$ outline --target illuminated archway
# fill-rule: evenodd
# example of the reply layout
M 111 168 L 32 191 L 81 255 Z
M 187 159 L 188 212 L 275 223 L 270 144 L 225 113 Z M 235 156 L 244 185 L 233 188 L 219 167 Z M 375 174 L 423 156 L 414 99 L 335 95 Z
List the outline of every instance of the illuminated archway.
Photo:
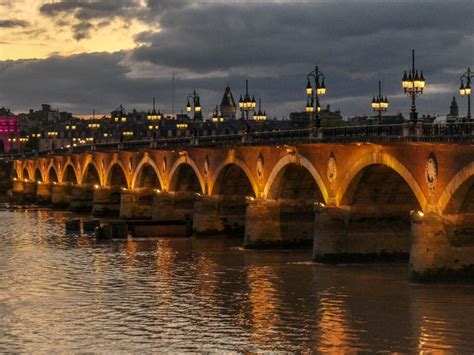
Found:
M 97 168 L 95 164 L 91 163 L 88 163 L 86 167 L 82 176 L 82 183 L 86 185 L 101 185 L 101 182 L 100 175 Z
M 343 205 L 342 199 L 347 195 L 350 186 L 361 171 L 367 167 L 373 165 L 383 165 L 391 169 L 401 177 L 410 188 L 419 204 L 421 210 L 425 211 L 428 205 L 427 200 L 422 190 L 416 180 L 406 167 L 391 155 L 378 152 L 369 154 L 359 159 L 345 175 L 339 188 L 336 195 L 336 205 Z
M 296 155 L 291 155 L 283 158 L 275 167 L 271 173 L 264 191 L 264 194 L 272 207 L 273 212 L 270 215 L 278 229 L 273 232 L 283 241 L 294 243 L 307 246 L 312 245 L 314 237 L 314 202 L 325 202 L 327 199 L 327 194 L 320 177 L 313 165 L 303 157 Z
M 264 189 L 264 197 L 267 199 L 276 199 L 280 194 L 282 186 L 282 181 L 285 181 L 284 175 L 290 165 L 297 176 L 299 172 L 307 179 L 303 182 L 293 181 L 293 183 L 299 183 L 306 184 L 306 188 L 314 188 L 307 197 L 310 198 L 314 197 L 320 201 L 327 203 L 329 199 L 329 195 L 327 190 L 319 173 L 310 161 L 304 157 L 298 154 L 293 155 L 287 155 L 281 159 L 275 166 L 270 174 Z M 313 185 L 308 176 L 308 172 L 315 184 Z M 305 197 L 302 194 L 301 197 Z
M 48 173 L 48 182 L 51 183 L 55 182 L 55 183 L 59 182 L 58 174 L 55 167 L 54 166 L 50 166 Z
M 160 173 L 158 168 L 154 162 L 154 161 L 146 157 L 139 163 L 132 178 L 132 187 L 135 188 L 141 187 L 162 189 L 164 185 L 163 180 Z
M 474 213 L 474 162 L 472 162 L 459 171 L 451 180 L 445 188 L 438 201 L 438 205 L 439 213 L 451 214 L 462 213 Z
M 79 182 L 77 176 L 76 171 L 72 165 L 70 164 L 68 164 L 65 168 L 64 172 L 63 173 L 63 177 L 62 181 L 65 182 L 74 184 L 78 184 Z
M 43 182 L 44 180 L 43 176 L 42 175 L 41 171 L 39 167 L 38 166 L 35 170 L 35 181 L 38 182 Z
M 347 232 L 345 243 L 348 250 L 355 254 L 373 254 L 378 256 L 388 255 L 405 258 L 409 255 L 411 221 L 410 212 L 423 209 L 411 187 L 401 175 L 391 167 L 381 163 L 367 165 L 356 174 L 345 190 L 339 201 L 341 206 L 348 206 L 350 213 L 348 223 L 345 227 Z
M 170 173 L 171 179 L 170 177 L 169 191 L 180 192 L 178 191 L 194 192 L 203 193 L 205 189 L 205 185 L 203 180 L 195 163 L 190 159 L 186 157 L 181 157 L 174 165 Z
M 256 184 L 249 173 L 244 170 L 241 163 L 228 163 L 217 169 L 214 181 L 213 180 L 211 194 L 212 195 L 241 196 L 245 197 L 247 196 L 256 197 L 258 192 L 256 189 Z
M 30 179 L 29 172 L 26 166 L 23 170 L 23 179 L 28 179 L 28 180 Z
M 119 163 L 114 163 L 110 168 L 107 177 L 107 186 L 114 187 L 122 187 L 127 188 L 128 186 L 128 181 L 126 175 L 126 174 L 123 168 Z

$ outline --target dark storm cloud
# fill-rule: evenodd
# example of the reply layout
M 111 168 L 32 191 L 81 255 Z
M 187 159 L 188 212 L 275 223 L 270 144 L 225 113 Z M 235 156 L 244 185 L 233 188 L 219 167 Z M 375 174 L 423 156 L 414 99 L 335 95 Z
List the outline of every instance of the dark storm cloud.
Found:
M 40 7 L 40 13 L 46 16 L 53 17 L 58 17 L 64 14 L 69 14 L 78 21 L 78 23 L 70 24 L 73 34 L 74 39 L 79 40 L 89 37 L 91 31 L 94 27 L 92 20 L 99 20 L 99 26 L 105 22 L 103 20 L 109 21 L 116 17 L 121 17 L 125 22 L 135 18 L 139 17 L 139 4 L 137 0 L 98 0 L 94 1 L 84 0 L 63 0 L 49 4 L 45 4 Z M 67 26 L 67 23 L 62 22 L 62 24 Z
M 0 20 L 0 28 L 7 28 L 22 27 L 26 27 L 30 24 L 26 21 L 17 19 L 7 19 L 5 20 Z
M 135 18 L 151 25 L 151 29 L 135 37 L 140 47 L 127 53 L 85 55 L 67 58 L 52 58 L 39 62 L 10 63 L 0 74 L 0 80 L 20 78 L 17 94 L 23 92 L 26 83 L 34 102 L 59 101 L 84 113 L 90 105 L 103 112 L 112 109 L 120 103 L 140 106 L 156 95 L 166 110 L 170 110 L 170 72 L 177 72 L 177 101 L 181 102 L 188 92 L 194 88 L 199 90 L 205 109 L 209 111 L 220 100 L 224 86 L 230 81 L 236 96 L 243 91 L 244 78 L 250 78 L 251 91 L 262 98 L 266 111 L 280 117 L 292 110 L 301 110 L 305 103 L 304 90 L 307 72 L 318 64 L 327 77 L 328 94 L 322 104 L 330 103 L 347 115 L 368 113 L 371 96 L 375 93 L 378 80 L 382 80 L 384 91 L 391 101 L 391 112 L 408 111 L 409 105 L 400 88 L 401 75 L 410 65 L 411 48 L 417 48 L 417 66 L 424 69 L 427 85 L 426 94 L 418 101 L 421 113 L 446 113 L 452 96 L 457 90 L 460 74 L 469 65 L 474 53 L 472 14 L 474 7 L 473 1 L 437 2 L 390 2 L 378 1 L 356 2 L 346 1 L 324 2 L 198 2 L 181 0 L 149 1 L 146 9 L 138 7 L 138 1 L 74 1 L 70 0 L 42 6 L 42 12 L 50 16 L 71 11 L 84 28 L 77 27 L 75 33 L 87 36 L 89 20 L 106 21 L 114 17 Z M 13 102 L 23 109 L 26 104 L 9 92 L 4 94 L 3 102 Z M 40 90 L 43 80 L 53 83 L 46 90 Z M 48 80 L 37 70 L 43 70 L 52 75 Z M 154 31 L 154 23 L 159 24 L 160 31 Z

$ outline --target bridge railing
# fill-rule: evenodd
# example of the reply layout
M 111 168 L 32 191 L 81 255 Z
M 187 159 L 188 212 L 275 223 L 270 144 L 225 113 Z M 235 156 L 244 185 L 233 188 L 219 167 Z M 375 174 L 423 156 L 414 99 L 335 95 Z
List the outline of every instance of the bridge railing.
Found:
M 89 144 L 66 148 L 62 148 L 40 152 L 32 151 L 19 153 L 3 154 L 0 159 L 7 160 L 38 157 L 51 155 L 74 154 L 79 154 L 92 151 L 108 151 L 154 149 L 173 149 L 197 146 L 206 147 L 273 144 L 298 143 L 362 142 L 389 142 L 412 141 L 447 142 L 474 142 L 474 124 L 470 122 L 457 122 L 455 123 L 432 124 L 420 123 L 415 125 L 410 123 L 383 125 L 350 126 L 340 127 L 328 127 L 316 129 L 304 129 L 244 132 L 238 134 L 171 137 L 131 141 Z

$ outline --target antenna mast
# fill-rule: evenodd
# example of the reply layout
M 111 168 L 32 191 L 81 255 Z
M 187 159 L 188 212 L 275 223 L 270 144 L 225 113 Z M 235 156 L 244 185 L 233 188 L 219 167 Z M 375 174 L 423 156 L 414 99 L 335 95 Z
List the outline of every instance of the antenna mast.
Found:
M 176 113 L 175 112 L 175 74 L 176 73 L 172 72 L 172 114 Z

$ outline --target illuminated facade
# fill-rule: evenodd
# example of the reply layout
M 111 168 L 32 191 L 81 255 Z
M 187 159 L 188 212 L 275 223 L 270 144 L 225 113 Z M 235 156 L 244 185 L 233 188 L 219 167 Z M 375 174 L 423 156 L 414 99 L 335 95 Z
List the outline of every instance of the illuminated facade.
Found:
M 0 153 L 9 152 L 13 150 L 18 150 L 20 146 L 20 125 L 18 117 L 5 108 L 0 108 Z

